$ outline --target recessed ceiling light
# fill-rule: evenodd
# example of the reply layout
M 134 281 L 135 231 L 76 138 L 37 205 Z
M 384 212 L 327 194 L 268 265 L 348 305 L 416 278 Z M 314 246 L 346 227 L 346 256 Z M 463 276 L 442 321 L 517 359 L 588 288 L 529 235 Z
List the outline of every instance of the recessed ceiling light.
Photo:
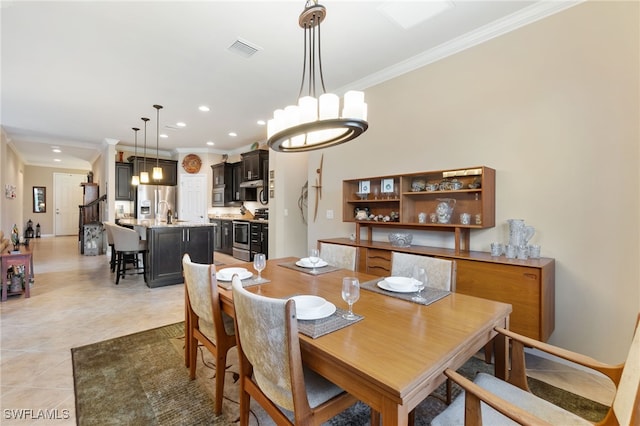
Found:
M 186 123 L 182 122 L 178 122 L 177 121 L 176 126 L 181 127 L 186 127 Z
M 55 153 L 61 153 L 62 151 L 58 148 L 54 148 L 51 150 Z
M 206 144 L 210 146 L 214 146 L 216 144 L 212 141 L 207 141 Z
M 61 162 L 61 159 L 54 159 L 54 162 Z
M 267 123 L 263 120 L 259 120 L 258 119 L 257 124 L 262 126 L 266 124 Z
M 202 105 L 201 107 L 200 105 L 198 109 L 201 111 L 206 112 L 210 111 L 210 108 L 208 106 Z
M 228 135 L 232 137 L 236 137 L 237 135 L 237 133 L 233 132 L 229 132 Z
M 166 134 L 160 134 L 159 137 L 162 138 L 168 138 L 168 135 Z

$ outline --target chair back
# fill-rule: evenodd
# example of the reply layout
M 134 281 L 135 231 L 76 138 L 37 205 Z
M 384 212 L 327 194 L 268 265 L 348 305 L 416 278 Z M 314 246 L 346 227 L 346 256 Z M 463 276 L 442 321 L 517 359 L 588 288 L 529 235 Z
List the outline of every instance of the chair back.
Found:
M 111 228 L 116 225 L 110 222 L 103 222 L 103 224 L 105 228 L 107 236 L 107 241 L 109 246 L 114 245 L 114 243 L 112 231 Z
M 290 411 L 296 411 L 294 405 L 294 376 L 302 380 L 303 374 L 295 310 L 295 302 L 291 300 L 270 298 L 249 292 L 243 288 L 239 278 L 234 276 L 232 286 L 235 315 L 237 344 L 240 356 L 248 361 L 253 368 L 254 379 L 262 392 L 274 403 Z M 308 406 L 308 400 L 304 391 L 304 403 Z M 300 384 L 304 390 L 304 381 Z
M 139 234 L 135 230 L 116 225 L 111 227 L 115 250 L 125 252 L 136 252 L 140 250 L 140 239 Z
M 320 242 L 320 257 L 329 264 L 337 267 L 354 271 L 356 267 L 356 263 L 357 247 L 351 246 Z
M 425 256 L 396 252 L 392 252 L 392 263 L 391 274 L 394 276 L 402 276 L 411 277 L 414 266 L 418 265 L 425 268 L 428 280 L 427 287 L 454 292 L 456 284 L 456 265 L 455 261 Z
M 192 262 L 189 255 L 185 254 L 182 260 L 184 279 L 187 295 L 187 299 L 191 309 L 199 319 L 199 323 L 204 322 L 208 336 L 206 337 L 216 338 L 226 331 L 223 318 L 224 314 L 221 309 L 216 276 L 216 267 L 212 264 L 200 264 Z M 215 333 L 215 336 L 210 336 L 212 329 Z
M 617 391 L 613 401 L 612 408 L 619 425 L 635 425 L 640 424 L 640 316 L 639 316 L 631 346 L 623 369 L 620 381 L 617 387 Z

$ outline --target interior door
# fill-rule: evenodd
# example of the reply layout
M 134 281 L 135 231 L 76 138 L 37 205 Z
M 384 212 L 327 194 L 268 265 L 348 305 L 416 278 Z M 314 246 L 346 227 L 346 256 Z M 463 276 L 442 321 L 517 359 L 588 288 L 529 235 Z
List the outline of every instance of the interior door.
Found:
M 54 191 L 54 235 L 58 236 L 78 234 L 79 214 L 79 206 L 83 204 L 83 190 L 80 184 L 86 181 L 87 176 L 80 174 L 54 173 L 53 177 Z
M 180 181 L 180 192 L 178 198 L 179 209 L 178 214 L 179 219 L 193 222 L 204 223 L 208 221 L 207 208 L 207 204 L 206 175 L 182 175 Z

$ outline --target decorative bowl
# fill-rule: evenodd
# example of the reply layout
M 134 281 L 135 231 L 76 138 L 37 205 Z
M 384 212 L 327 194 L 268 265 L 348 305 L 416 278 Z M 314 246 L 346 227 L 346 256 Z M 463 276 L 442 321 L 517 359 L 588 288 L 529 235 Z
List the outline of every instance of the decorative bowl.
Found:
M 392 246 L 399 247 L 410 247 L 412 240 L 412 234 L 409 233 L 399 232 L 388 233 L 388 239 Z

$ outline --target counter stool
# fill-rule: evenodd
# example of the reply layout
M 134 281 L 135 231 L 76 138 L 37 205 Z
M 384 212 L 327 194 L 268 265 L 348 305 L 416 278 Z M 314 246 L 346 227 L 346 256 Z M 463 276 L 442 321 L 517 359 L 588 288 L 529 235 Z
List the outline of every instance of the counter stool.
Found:
M 144 274 L 146 280 L 146 265 L 145 258 L 147 251 L 147 241 L 141 240 L 139 234 L 134 230 L 120 226 L 112 226 L 111 228 L 116 256 L 116 284 L 119 284 L 120 278 L 125 276 L 126 270 L 126 256 L 134 256 L 134 269 L 138 270 L 138 274 Z M 142 253 L 142 272 L 139 271 L 138 256 Z

